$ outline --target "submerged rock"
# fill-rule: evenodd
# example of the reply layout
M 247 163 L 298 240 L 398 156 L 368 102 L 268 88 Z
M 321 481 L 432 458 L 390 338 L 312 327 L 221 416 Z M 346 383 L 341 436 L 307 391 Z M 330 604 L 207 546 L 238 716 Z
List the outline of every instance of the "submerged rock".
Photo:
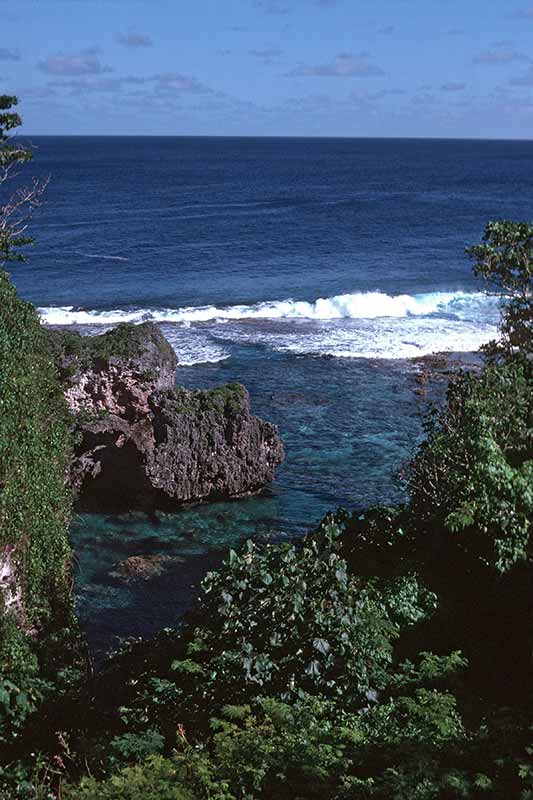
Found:
M 441 352 L 411 359 L 417 370 L 414 379 L 417 385 L 414 391 L 416 395 L 431 399 L 436 395 L 440 395 L 450 381 L 461 371 L 479 373 L 483 365 L 483 356 L 479 352 L 465 353 Z
M 184 503 L 236 497 L 258 492 L 273 479 L 276 467 L 283 461 L 283 446 L 276 427 L 251 414 L 249 393 L 239 384 L 223 386 L 209 391 L 175 388 L 176 357 L 170 345 L 155 325 L 147 323 L 138 326 L 123 325 L 99 337 L 82 337 L 77 334 L 52 332 L 52 341 L 55 357 L 63 380 L 66 399 L 76 419 L 77 442 L 69 480 L 78 494 L 79 504 L 85 510 L 109 510 L 171 508 Z
M 148 581 L 163 574 L 164 571 L 174 565 L 182 562 L 183 560 L 176 557 L 161 555 L 134 555 L 117 564 L 114 569 L 110 574 L 111 577 L 123 580 L 127 582 L 134 580 L 139 580 Z

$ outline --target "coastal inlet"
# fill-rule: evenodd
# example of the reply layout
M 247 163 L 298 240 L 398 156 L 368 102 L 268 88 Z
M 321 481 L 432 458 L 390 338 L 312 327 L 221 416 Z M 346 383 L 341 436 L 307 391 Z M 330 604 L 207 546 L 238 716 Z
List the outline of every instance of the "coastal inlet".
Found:
M 246 349 L 238 358 L 192 367 L 179 365 L 156 325 L 122 327 L 105 336 L 91 337 L 50 329 L 70 406 L 77 411 L 81 438 L 73 468 L 73 482 L 87 481 L 71 531 L 76 553 L 78 608 L 96 659 L 124 636 L 148 635 L 161 627 L 175 625 L 194 599 L 199 581 L 228 551 L 247 538 L 265 542 L 298 537 L 313 527 L 326 512 L 336 507 L 361 508 L 377 502 L 395 502 L 403 497 L 398 472 L 422 434 L 421 413 L 427 409 L 426 368 L 409 361 L 349 360 L 266 352 L 261 346 Z M 242 429 L 247 433 L 238 471 L 239 482 L 226 485 L 226 499 L 205 490 L 205 479 L 177 482 L 167 467 L 163 473 L 169 495 L 150 482 L 155 473 L 147 468 L 163 440 L 168 448 L 168 433 L 154 435 L 157 420 L 184 438 L 190 475 L 228 476 L 227 438 Z M 146 350 L 157 344 L 148 361 L 134 359 L 128 350 L 119 358 L 109 356 L 108 344 L 120 337 L 121 329 L 140 336 Z M 211 428 L 224 444 L 223 457 L 204 474 L 199 457 L 190 461 L 199 439 L 210 435 Z M 191 488 L 213 502 L 183 505 L 174 494 L 179 483 L 187 501 Z M 284 441 L 286 458 L 271 482 L 257 495 L 257 475 L 271 481 L 282 453 L 276 426 Z M 261 420 L 249 414 L 248 390 Z M 175 375 L 180 388 L 168 388 Z M 147 434 L 141 435 L 144 420 L 148 419 Z M 239 378 L 248 391 L 234 383 Z

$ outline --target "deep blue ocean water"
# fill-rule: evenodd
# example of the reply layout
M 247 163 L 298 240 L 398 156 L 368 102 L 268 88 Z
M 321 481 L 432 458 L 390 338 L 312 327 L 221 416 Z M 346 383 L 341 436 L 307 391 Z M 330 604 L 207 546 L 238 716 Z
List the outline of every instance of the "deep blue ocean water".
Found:
M 288 455 L 275 483 L 259 497 L 199 507 L 150 519 L 140 514 L 111 517 L 84 515 L 75 519 L 71 533 L 76 547 L 79 608 L 95 652 L 107 649 L 117 636 L 145 634 L 179 619 L 203 573 L 218 562 L 224 549 L 247 537 L 265 540 L 297 536 L 314 526 L 325 512 L 340 505 L 357 508 L 400 500 L 403 490 L 395 476 L 419 440 L 425 404 L 414 391 L 417 367 L 410 358 L 436 351 L 471 351 L 493 336 L 499 311 L 473 278 L 463 248 L 480 240 L 486 221 L 496 218 L 530 219 L 533 184 L 533 143 L 492 141 L 37 137 L 33 173 L 52 175 L 45 206 L 33 217 L 32 230 L 38 241 L 28 263 L 12 269 L 20 294 L 36 303 L 46 324 L 70 325 L 89 335 L 124 320 L 155 319 L 173 344 L 179 357 L 178 383 L 191 388 L 240 379 L 250 390 L 255 412 L 279 424 Z M 115 564 L 133 554 L 169 554 L 176 559 L 162 576 L 146 583 L 125 584 L 110 574 Z

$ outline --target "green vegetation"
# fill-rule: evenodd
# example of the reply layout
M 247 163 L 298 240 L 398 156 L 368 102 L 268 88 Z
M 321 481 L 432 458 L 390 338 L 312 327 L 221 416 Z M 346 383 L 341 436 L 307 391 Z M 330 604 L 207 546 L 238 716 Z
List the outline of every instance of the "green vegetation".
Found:
M 241 384 L 233 383 L 206 390 L 189 390 L 177 388 L 174 393 L 173 407 L 178 413 L 191 414 L 207 413 L 211 411 L 222 412 L 227 411 L 228 414 L 239 412 L 243 407 L 243 403 L 247 394 L 246 390 Z
M 483 243 L 467 250 L 467 254 L 474 260 L 474 273 L 484 278 L 489 289 L 499 296 L 504 296 L 506 301 L 502 317 L 499 340 L 488 345 L 485 350 L 490 357 L 533 354 L 533 224 L 498 221 L 487 224 Z
M 249 541 L 239 553 L 231 551 L 222 569 L 205 577 L 201 597 L 180 630 L 165 630 L 152 640 L 133 642 L 112 658 L 90 686 L 75 689 L 43 707 L 39 686 L 15 711 L 19 750 L 4 771 L 5 796 L 92 800 L 98 798 L 232 800 L 268 798 L 344 800 L 449 800 L 461 798 L 533 798 L 533 705 L 526 688 L 533 675 L 531 589 L 533 575 L 530 534 L 533 499 L 533 365 L 524 350 L 500 351 L 480 374 L 460 374 L 450 383 L 446 407 L 428 417 L 426 438 L 406 471 L 408 503 L 395 509 L 378 508 L 351 515 L 342 510 L 330 515 L 302 543 L 258 546 Z M 187 393 L 187 412 L 242 400 L 242 387 L 234 386 L 208 393 Z
M 487 367 L 481 376 L 465 375 L 449 387 L 447 408 L 439 415 L 431 417 L 427 425 L 428 437 L 410 467 L 409 482 L 412 509 L 418 526 L 426 524 L 434 531 L 436 525 L 455 541 L 456 546 L 489 567 L 505 573 L 527 557 L 533 508 L 533 475 L 532 364 L 525 360 L 521 362 L 515 359 L 509 363 Z
M 0 751 L 17 740 L 26 721 L 43 700 L 74 680 L 80 651 L 71 595 L 71 552 L 68 540 L 71 498 L 65 479 L 70 452 L 67 411 L 48 350 L 46 336 L 33 305 L 19 299 L 0 263 L 0 564 L 6 576 L 0 592 Z M 27 240 L 13 228 L 8 203 L 0 208 L 0 243 L 2 258 L 15 259 L 20 246 Z M 0 166 L 6 167 L 28 160 L 28 152 L 7 143 L 5 131 L 17 125 L 17 115 L 0 115 Z M 8 108 L 12 99 L 0 98 L 0 109 Z
M 25 606 L 28 626 L 40 629 L 49 616 L 50 595 L 60 597 L 65 594 L 64 587 L 68 585 L 70 551 L 65 533 L 70 517 L 71 496 L 64 481 L 70 453 L 67 410 L 47 348 L 46 337 L 34 308 L 19 299 L 6 274 L 0 272 L 0 410 L 2 421 L 0 436 L 0 525 L 2 546 L 11 545 L 15 548 L 15 559 L 24 576 Z
M 122 323 L 106 333 L 95 336 L 82 336 L 76 332 L 58 329 L 51 329 L 47 331 L 50 352 L 63 377 L 73 374 L 77 371 L 94 367 L 98 361 L 120 360 L 134 359 L 142 355 L 146 347 L 147 337 L 154 334 L 152 323 L 137 325 L 131 323 Z M 171 347 L 159 335 L 157 343 L 161 347 L 161 339 L 165 347 Z
M 50 344 L 32 306 L 19 300 L 6 274 L 0 274 L 0 556 L 14 566 L 13 591 L 4 592 L 0 621 L 0 800 L 90 800 L 265 800 L 269 798 L 337 800 L 533 800 L 533 632 L 531 519 L 533 507 L 533 406 L 531 226 L 504 222 L 488 225 L 484 244 L 472 249 L 477 271 L 505 295 L 501 339 L 488 349 L 489 363 L 480 374 L 459 374 L 451 382 L 445 407 L 428 418 L 427 437 L 406 471 L 407 501 L 402 507 L 330 514 L 302 543 L 261 546 L 248 542 L 239 553 L 231 551 L 221 569 L 204 577 L 200 599 L 181 628 L 124 646 L 89 683 L 77 682 L 75 646 L 67 659 L 65 643 L 75 640 L 70 594 L 70 552 L 66 537 L 71 500 L 63 482 L 70 451 L 67 416 L 50 353 Z M 121 325 L 115 332 L 87 343 L 69 335 L 51 336 L 57 360 L 135 355 L 136 328 Z M 183 397 L 184 413 L 243 401 L 243 389 L 237 385 Z M 4 227 L 4 253 L 15 254 L 22 241 Z M 17 120 L 0 116 L 5 129 Z
M 9 588 L 0 594 L 0 750 L 16 741 L 27 718 L 46 697 L 54 695 L 75 680 L 80 658 L 77 623 L 73 613 L 71 593 L 71 552 L 68 538 L 71 498 L 65 483 L 70 447 L 66 408 L 46 346 L 45 336 L 34 308 L 19 300 L 5 273 L 0 272 L 0 563 L 9 573 Z

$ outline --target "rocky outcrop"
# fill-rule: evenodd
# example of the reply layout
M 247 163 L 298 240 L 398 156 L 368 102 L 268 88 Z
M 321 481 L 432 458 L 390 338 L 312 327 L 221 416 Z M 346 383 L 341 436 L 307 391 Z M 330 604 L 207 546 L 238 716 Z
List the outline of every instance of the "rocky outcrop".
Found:
M 80 507 L 89 510 L 106 510 L 172 508 L 185 503 L 235 497 L 258 492 L 273 479 L 276 467 L 283 461 L 283 447 L 275 426 L 252 415 L 248 392 L 239 383 L 206 391 L 174 388 L 176 364 L 174 351 L 155 325 L 147 323 L 139 326 L 122 325 L 107 334 L 85 339 L 76 334 L 53 334 L 53 347 L 64 384 L 67 401 L 76 418 L 77 442 L 70 480 L 78 495 Z
M 83 337 L 76 333 L 54 330 L 49 331 L 50 342 L 63 384 L 65 396 L 70 409 L 74 413 L 101 415 L 106 413 L 134 421 L 150 412 L 149 397 L 157 391 L 171 389 L 175 386 L 177 360 L 174 350 L 155 324 L 146 323 L 138 326 L 123 324 L 101 336 Z

